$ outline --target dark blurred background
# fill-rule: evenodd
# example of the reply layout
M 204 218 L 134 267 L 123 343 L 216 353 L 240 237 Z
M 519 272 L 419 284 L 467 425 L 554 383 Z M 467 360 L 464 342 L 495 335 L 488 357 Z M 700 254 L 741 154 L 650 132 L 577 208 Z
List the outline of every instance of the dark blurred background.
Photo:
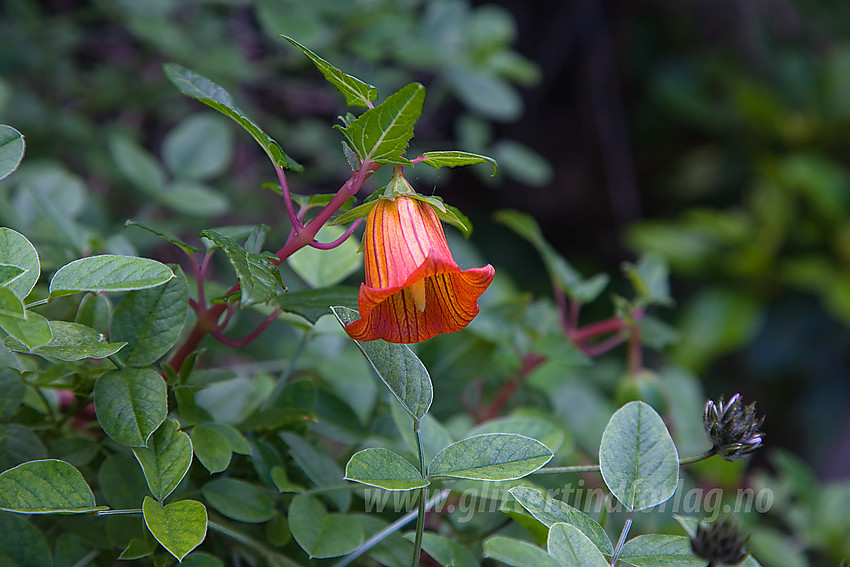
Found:
M 423 193 L 435 192 L 471 216 L 480 253 L 511 274 L 521 288 L 548 295 L 549 281 L 531 247 L 491 220 L 493 211 L 511 207 L 533 214 L 556 249 L 584 273 L 618 272 L 620 263 L 649 250 L 663 255 L 671 265 L 675 307 L 658 313 L 681 331 L 681 340 L 670 348 L 674 361 L 698 374 L 711 397 L 740 391 L 768 416 L 765 425 L 771 445 L 793 449 L 827 479 L 850 476 L 848 325 L 850 313 L 850 4 L 844 1 L 730 0 L 561 1 L 287 0 L 4 0 L 0 13 L 0 120 L 26 134 L 27 154 L 18 178 L 52 171 L 58 181 L 43 194 L 70 201 L 83 186 L 90 196 L 85 207 L 68 207 L 50 227 L 41 226 L 8 179 L 0 189 L 2 222 L 49 238 L 64 221 L 85 225 L 92 236 L 80 249 L 125 250 L 130 244 L 120 235 L 125 217 L 154 221 L 187 236 L 208 225 L 264 222 L 273 226 L 271 241 L 284 235 L 285 213 L 269 210 L 270 193 L 258 189 L 273 173 L 253 141 L 234 125 L 216 121 L 205 107 L 178 94 L 162 73 L 161 63 L 174 60 L 219 82 L 307 171 L 289 176 L 296 192 L 333 192 L 347 175 L 338 133 L 329 126 L 345 109 L 343 101 L 296 49 L 275 36 L 286 33 L 342 69 L 376 85 L 382 98 L 411 79 L 425 83 L 429 95 L 409 156 L 430 149 L 459 149 L 495 156 L 502 167 L 494 179 L 485 165 L 457 171 L 412 171 L 411 181 Z M 215 163 L 191 172 L 168 157 L 168 141 L 179 128 L 218 132 Z M 129 150 L 166 163 L 164 170 L 128 172 L 121 159 Z M 62 253 L 47 251 L 44 266 L 59 265 Z M 167 247 L 146 252 L 171 261 Z

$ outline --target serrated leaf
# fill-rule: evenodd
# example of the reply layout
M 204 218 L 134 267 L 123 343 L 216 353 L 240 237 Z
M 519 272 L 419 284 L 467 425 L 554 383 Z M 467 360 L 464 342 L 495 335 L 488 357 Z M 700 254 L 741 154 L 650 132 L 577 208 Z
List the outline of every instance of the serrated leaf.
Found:
M 126 364 L 136 367 L 142 367 L 152 364 L 167 353 L 177 340 L 187 317 L 188 307 L 188 289 L 185 278 L 179 268 L 174 268 L 175 277 L 164 285 L 153 288 L 129 292 L 119 303 L 114 312 L 111 329 L 111 339 L 119 341 L 126 341 L 127 346 L 121 353 Z
M 495 159 L 487 156 L 461 151 L 435 151 L 423 153 L 417 160 L 427 164 L 437 169 L 444 166 L 449 167 L 454 167 L 470 165 L 481 163 L 489 163 L 493 168 L 493 172 L 491 176 L 495 176 L 498 170 L 498 165 Z
M 120 351 L 127 343 L 123 342 L 107 342 L 104 336 L 93 329 L 80 324 L 62 321 L 48 321 L 51 338 L 46 344 L 30 349 L 22 343 L 7 338 L 4 345 L 11 350 L 17 352 L 22 352 L 65 361 L 75 361 L 87 358 L 102 359 L 113 355 Z
M 514 487 L 509 490 L 510 494 L 533 516 L 539 521 L 548 527 L 558 523 L 567 523 L 575 526 L 590 539 L 599 550 L 608 555 L 613 554 L 613 547 L 611 541 L 602 527 L 588 515 L 560 500 L 545 497 L 541 490 L 527 487 Z
M 172 503 L 164 507 L 154 499 L 146 496 L 142 508 L 145 524 L 150 532 L 165 549 L 180 561 L 201 543 L 205 539 L 207 527 L 207 511 L 202 503 L 192 500 L 184 500 Z
M 267 134 L 236 105 L 231 95 L 224 89 L 207 78 L 191 70 L 174 63 L 166 63 L 162 66 L 166 76 L 178 89 L 182 94 L 200 101 L 232 119 L 242 126 L 257 142 L 263 149 L 274 164 L 298 171 L 302 171 L 303 167 L 285 153 L 279 144 Z
M 559 561 L 565 567 L 608 567 L 608 563 L 602 554 L 590 540 L 575 526 L 565 523 L 556 523 L 550 529 L 547 544 L 548 553 Z
M 545 465 L 553 456 L 552 451 L 538 441 L 518 434 L 484 434 L 461 440 L 448 446 L 435 457 L 428 466 L 428 478 L 443 477 L 500 481 L 518 479 L 531 473 Z
M 240 283 L 241 293 L 241 304 L 243 308 L 256 303 L 263 303 L 275 297 L 278 284 L 283 285 L 280 279 L 280 274 L 276 266 L 268 259 L 262 256 L 248 252 L 234 240 L 212 230 L 205 230 L 201 232 L 201 236 L 212 241 L 224 251 L 234 270 Z
M 45 459 L 21 464 L 0 474 L 0 510 L 29 514 L 58 513 L 79 513 L 105 509 L 96 505 L 94 494 L 80 472 L 67 462 L 54 459 Z
M 354 341 L 384 383 L 413 419 L 419 420 L 429 411 L 433 397 L 433 387 L 427 369 L 407 345 L 390 343 L 380 340 L 364 342 Z M 340 306 L 330 308 L 343 327 L 359 316 L 356 311 Z
M 484 556 L 500 561 L 513 567 L 562 567 L 560 563 L 545 551 L 526 541 L 500 536 L 496 536 L 485 540 L 483 544 Z
M 131 220 L 127 220 L 125 223 L 125 227 L 134 226 L 151 233 L 179 247 L 188 253 L 198 253 L 200 250 L 186 243 L 180 239 L 166 232 L 161 231 L 146 224 Z
M 612 493 L 628 510 L 642 510 L 664 502 L 672 496 L 677 486 L 679 469 L 678 454 L 674 443 L 661 417 L 647 403 L 636 401 L 625 405 L 613 415 L 603 434 L 599 451 L 600 464 L 603 480 Z
M 26 320 L 15 317 L 0 315 L 0 326 L 9 336 L 4 341 L 4 345 L 8 343 L 10 349 L 19 344 L 23 345 L 28 349 L 35 349 L 50 342 L 52 335 L 48 320 L 40 315 L 28 310 Z
M 345 306 L 349 308 L 356 308 L 358 303 L 358 289 L 350 286 L 337 286 L 327 288 L 298 291 L 279 294 L 273 302 L 286 312 L 298 314 L 312 324 L 316 323 L 322 315 L 332 314 L 330 306 Z
M 708 562 L 694 555 L 691 546 L 691 540 L 685 536 L 662 535 L 641 535 L 625 543 L 620 555 L 621 560 L 637 567 L 705 567 Z
M 340 514 L 329 514 L 318 499 L 305 494 L 297 494 L 292 500 L 288 513 L 288 519 L 293 538 L 311 558 L 320 558 L 335 557 L 347 554 L 357 548 L 363 541 L 363 531 L 359 524 L 350 520 L 347 516 Z
M 38 254 L 36 250 L 26 237 L 10 228 L 0 227 L 0 264 L 19 268 L 24 271 L 12 279 L 2 284 L 9 289 L 20 299 L 24 300 L 33 289 L 40 275 L 40 263 Z
M 161 285 L 175 277 L 169 267 L 152 259 L 129 256 L 113 255 L 108 254 L 88 257 L 73 261 L 61 267 L 52 278 L 49 288 L 49 293 L 51 298 L 82 292 L 106 292 L 129 291 L 149 288 Z
M 147 448 L 133 448 L 133 452 L 142 469 L 150 491 L 157 500 L 162 501 L 174 490 L 189 470 L 192 461 L 193 447 L 188 435 L 179 429 L 179 425 L 176 420 L 166 419 L 149 439 Z
M 10 126 L 4 124 L 0 124 L 0 179 L 4 178 L 16 170 L 22 160 L 25 150 L 25 145 L 24 136 L 18 131 Z
M 346 464 L 345 479 L 388 490 L 408 490 L 426 486 L 430 483 L 423 478 L 415 466 L 396 453 L 388 449 L 378 448 L 368 448 L 355 453 Z
M 137 369 L 127 367 L 123 369 L 110 371 L 102 375 L 96 382 L 93 393 L 93 399 L 99 424 L 113 440 L 131 447 L 144 447 L 148 439 L 166 418 L 167 411 L 166 388 L 165 383 L 161 376 L 149 368 Z
M 345 73 L 333 66 L 304 46 L 291 38 L 284 35 L 279 35 L 304 52 L 329 82 L 334 85 L 345 98 L 347 103 L 352 106 L 369 107 L 372 101 L 377 98 L 377 91 L 375 87 Z
M 274 517 L 274 504 L 268 494 L 256 486 L 241 480 L 229 478 L 219 478 L 204 485 L 201 491 L 208 503 L 220 513 L 230 518 L 241 522 L 252 523 L 265 523 Z
M 415 123 L 421 113 L 425 95 L 425 89 L 420 83 L 410 83 L 389 97 L 382 103 L 366 111 L 344 128 L 337 126 L 342 132 L 363 163 L 374 162 L 388 164 L 410 165 L 410 161 L 402 157 L 413 134 Z

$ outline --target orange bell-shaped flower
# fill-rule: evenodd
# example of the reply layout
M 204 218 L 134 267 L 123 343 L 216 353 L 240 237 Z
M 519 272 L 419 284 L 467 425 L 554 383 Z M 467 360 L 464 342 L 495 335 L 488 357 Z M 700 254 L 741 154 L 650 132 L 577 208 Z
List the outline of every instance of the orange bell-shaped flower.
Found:
M 495 271 L 491 265 L 463 271 L 455 262 L 450 251 L 438 216 L 429 204 L 412 197 L 398 195 L 393 199 L 382 198 L 370 212 L 366 224 L 364 240 L 365 256 L 365 284 L 361 285 L 358 299 L 360 319 L 347 325 L 346 330 L 350 337 L 361 342 L 379 339 L 395 343 L 413 343 L 426 340 L 438 334 L 458 331 L 468 325 L 479 312 L 477 300 L 492 282 Z

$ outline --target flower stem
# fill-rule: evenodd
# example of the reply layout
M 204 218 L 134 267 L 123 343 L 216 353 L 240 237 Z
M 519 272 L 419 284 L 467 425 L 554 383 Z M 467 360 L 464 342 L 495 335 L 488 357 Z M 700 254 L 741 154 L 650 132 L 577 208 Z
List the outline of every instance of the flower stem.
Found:
M 413 556 L 412 567 L 418 567 L 420 560 L 426 510 L 425 501 L 427 487 L 423 487 L 419 489 L 418 507 Z M 427 478 L 427 474 L 425 462 L 424 449 L 421 436 L 420 419 L 414 419 L 414 432 L 416 437 L 419 456 L 420 472 L 423 478 Z
M 709 458 L 716 454 L 716 449 L 717 448 L 713 447 L 705 452 L 698 455 L 693 456 L 680 459 L 679 462 L 680 466 L 692 464 Z
M 616 565 L 632 524 L 634 511 L 631 511 L 623 527 L 617 544 L 611 557 L 610 566 L 613 567 Z
M 598 472 L 602 471 L 600 465 L 577 465 L 573 466 L 553 467 L 543 467 L 530 474 L 550 474 L 573 473 Z M 716 454 L 715 448 L 711 449 L 698 455 L 683 458 L 678 461 L 680 466 L 692 464 L 706 459 Z

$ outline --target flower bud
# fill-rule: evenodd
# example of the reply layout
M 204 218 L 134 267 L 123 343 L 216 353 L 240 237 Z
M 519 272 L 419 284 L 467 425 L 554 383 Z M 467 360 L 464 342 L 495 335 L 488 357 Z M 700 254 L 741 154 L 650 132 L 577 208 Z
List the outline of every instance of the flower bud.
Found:
M 701 522 L 691 540 L 691 546 L 694 554 L 709 561 L 709 567 L 717 565 L 736 565 L 742 562 L 747 556 L 746 546 L 749 536 L 741 533 L 738 522 L 730 517 L 724 517 L 707 527 Z
M 743 457 L 752 452 L 763 444 L 764 435 L 760 429 L 765 417 L 756 415 L 755 402 L 745 407 L 740 398 L 740 394 L 736 394 L 725 403 L 722 396 L 717 404 L 710 400 L 706 403 L 704 414 L 704 428 L 714 445 L 714 451 L 725 459 L 730 461 Z

